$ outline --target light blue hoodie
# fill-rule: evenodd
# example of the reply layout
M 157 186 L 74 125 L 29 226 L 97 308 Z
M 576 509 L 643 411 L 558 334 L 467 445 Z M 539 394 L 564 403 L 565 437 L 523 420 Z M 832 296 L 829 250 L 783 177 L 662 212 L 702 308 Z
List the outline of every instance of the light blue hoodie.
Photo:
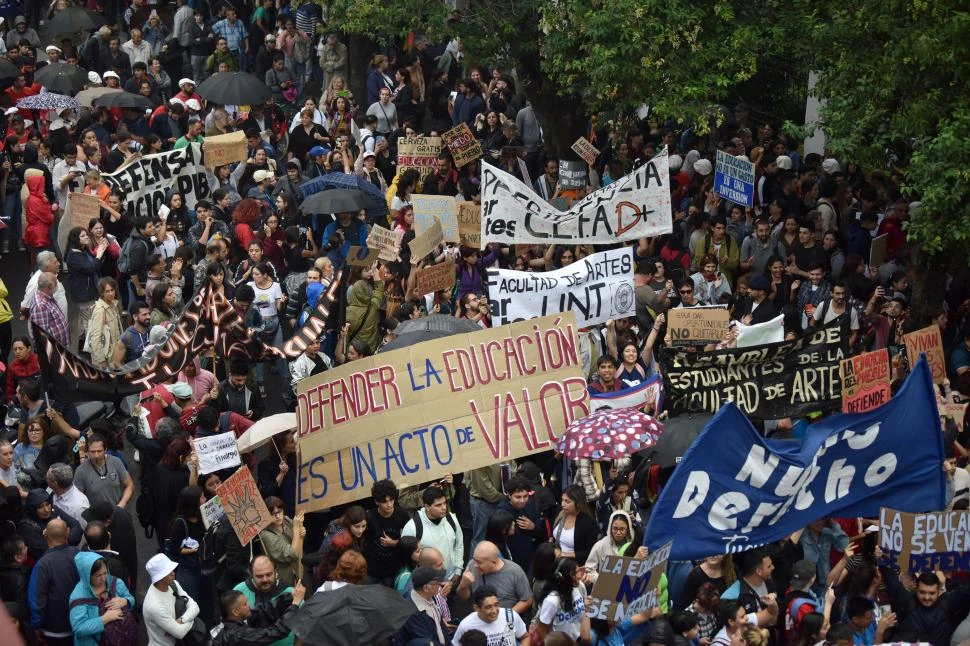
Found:
M 104 559 L 95 552 L 83 551 L 75 555 L 75 563 L 80 579 L 69 598 L 72 604 L 70 612 L 71 627 L 74 634 L 75 646 L 98 646 L 99 640 L 104 630 L 104 626 L 100 618 L 98 605 L 86 604 L 73 605 L 74 601 L 82 599 L 94 599 L 95 595 L 90 584 L 91 572 L 95 564 Z M 115 586 L 115 595 L 126 599 L 130 607 L 134 608 L 135 600 L 123 582 L 108 573 L 106 585 L 108 592 Z

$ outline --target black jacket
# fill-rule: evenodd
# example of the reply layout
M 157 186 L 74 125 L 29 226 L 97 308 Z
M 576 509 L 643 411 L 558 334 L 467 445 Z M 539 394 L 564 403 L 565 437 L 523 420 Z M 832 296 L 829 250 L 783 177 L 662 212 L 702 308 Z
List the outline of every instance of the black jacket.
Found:
M 905 589 L 900 583 L 896 574 L 887 568 L 880 568 L 886 586 L 889 593 L 892 606 L 899 620 L 898 630 L 918 634 L 922 640 L 934 644 L 948 644 L 955 629 L 970 611 L 970 585 L 965 584 L 956 586 L 941 596 L 933 606 L 926 607 L 919 603 L 912 593 Z
M 29 609 L 27 601 L 28 579 L 28 570 L 23 566 L 17 563 L 10 564 L 0 564 L 0 601 L 16 604 L 18 620 L 24 625 L 29 624 Z
M 40 520 L 36 515 L 36 506 L 43 500 L 48 499 L 46 491 L 39 489 L 33 489 L 29 492 L 25 505 L 25 515 L 17 524 L 17 532 L 23 538 L 28 550 L 29 555 L 35 559 L 39 559 L 49 548 L 43 535 L 43 531 L 50 520 L 54 518 L 59 518 L 67 524 L 69 529 L 68 540 L 69 545 L 78 545 L 83 537 L 83 531 L 78 522 L 71 516 L 54 505 L 51 516 L 45 520 Z
M 290 605 L 279 619 L 273 625 L 265 627 L 251 627 L 246 622 L 232 621 L 224 621 L 222 630 L 213 641 L 213 646 L 257 646 L 268 645 L 289 635 L 290 631 L 286 624 L 297 610 L 296 606 Z

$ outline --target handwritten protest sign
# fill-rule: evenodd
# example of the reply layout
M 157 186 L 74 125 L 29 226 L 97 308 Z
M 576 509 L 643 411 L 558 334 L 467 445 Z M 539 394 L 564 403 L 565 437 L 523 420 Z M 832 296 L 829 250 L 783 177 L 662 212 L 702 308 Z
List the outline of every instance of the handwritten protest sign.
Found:
M 482 156 L 482 149 L 480 143 L 474 136 L 469 127 L 466 123 L 462 123 L 457 126 L 441 134 L 441 138 L 450 151 L 454 160 L 456 166 L 460 168 L 470 162 Z
M 731 155 L 718 149 L 715 168 L 714 189 L 716 194 L 727 200 L 750 207 L 753 203 L 755 174 L 754 163 Z
M 886 348 L 872 352 L 864 353 L 841 361 L 842 398 L 842 411 L 846 413 L 858 413 L 865 412 L 888 402 L 891 397 L 889 356 Z
M 399 260 L 400 241 L 402 237 L 400 233 L 396 233 L 380 226 L 375 223 L 372 227 L 367 239 L 367 247 L 378 250 L 380 260 L 391 262 Z
M 223 507 L 219 496 L 215 496 L 200 506 L 201 519 L 205 528 L 208 529 L 211 525 L 225 517 L 226 513 Z
M 722 341 L 728 329 L 730 314 L 727 308 L 720 307 L 671 308 L 667 313 L 667 343 L 677 345 L 696 345 L 714 343 Z
M 138 157 L 125 167 L 109 174 L 103 174 L 102 179 L 113 190 L 125 196 L 126 215 L 132 219 L 141 216 L 154 216 L 165 203 L 168 191 L 173 190 L 183 196 L 185 205 L 190 210 L 194 209 L 197 201 L 210 197 L 210 188 L 203 163 L 201 144 L 193 143 L 185 148 Z
M 442 243 L 443 239 L 443 234 L 440 222 L 436 219 L 435 223 L 425 231 L 418 235 L 408 243 L 410 248 L 412 261 L 416 262 L 424 258 L 434 251 L 436 247 Z
M 448 242 L 459 242 L 457 215 L 458 208 L 453 196 L 412 195 L 412 202 L 414 209 L 414 226 L 415 234 L 419 235 L 434 226 L 436 218 L 440 223 L 444 240 Z
M 272 517 L 247 466 L 242 466 L 217 489 L 217 493 L 220 499 L 226 515 L 242 546 L 246 546 L 264 529 L 272 522 Z
M 589 140 L 584 137 L 581 137 L 572 144 L 571 149 L 585 161 L 587 165 L 593 165 L 596 161 L 599 155 L 599 151 Z
M 880 266 L 886 261 L 887 255 L 887 248 L 888 234 L 883 234 L 872 239 L 870 249 L 870 254 L 869 265 L 874 268 Z
M 441 150 L 441 137 L 403 137 L 398 140 L 397 168 L 400 173 L 412 168 L 418 170 L 422 179 L 436 170 L 437 164 L 437 157 Z
M 597 565 L 598 576 L 591 593 L 593 602 L 588 614 L 592 618 L 597 618 L 617 622 L 630 618 L 634 614 L 660 606 L 657 592 L 662 576 L 665 571 L 673 542 L 669 542 L 650 553 L 646 559 L 639 559 L 616 556 L 604 556 Z
M 941 384 L 946 378 L 946 366 L 941 336 L 938 326 L 934 324 L 920 330 L 904 335 L 904 342 L 906 346 L 909 366 L 915 366 L 921 353 L 925 353 L 932 373 L 934 383 Z
M 199 468 L 200 474 L 205 475 L 220 470 L 240 465 L 241 463 L 234 432 L 228 432 L 193 440 L 194 448 L 199 460 Z
M 581 328 L 611 320 L 635 315 L 635 295 L 633 283 L 633 253 L 631 248 L 625 247 L 593 254 L 558 270 L 539 273 L 492 268 L 487 269 L 488 280 L 489 304 L 494 326 L 564 311 L 573 311 Z
M 248 145 L 244 131 L 237 131 L 231 133 L 206 137 L 203 146 L 203 157 L 206 168 L 212 168 L 237 162 L 245 162 L 248 156 Z
M 669 166 L 665 148 L 662 153 L 640 166 L 631 173 L 575 202 L 565 211 L 554 208 L 516 177 L 488 164 L 482 165 L 481 198 L 482 243 L 583 244 L 612 244 L 672 232 L 672 223 Z
M 298 508 L 309 512 L 368 497 L 374 481 L 389 478 L 402 487 L 551 449 L 570 421 L 588 415 L 588 394 L 579 353 L 575 315 L 567 313 L 435 340 L 354 361 L 298 382 L 296 407 L 301 457 L 296 477 Z
M 561 160 L 559 163 L 559 181 L 561 188 L 565 190 L 574 189 L 581 189 L 585 188 L 588 182 L 587 171 L 587 166 L 585 162 L 572 160 Z
M 459 204 L 457 217 L 459 238 L 460 244 L 477 249 L 481 249 L 481 205 L 468 201 Z
M 380 254 L 380 250 L 367 247 L 352 246 L 349 250 L 347 260 L 348 264 L 352 266 L 358 266 L 371 267 L 379 258 Z
M 880 546 L 886 559 L 896 562 L 902 572 L 915 573 L 923 571 L 957 571 L 970 572 L 970 511 L 965 510 L 922 513 L 907 513 L 883 507 L 880 513 Z
M 81 227 L 87 230 L 90 220 L 100 216 L 100 202 L 96 195 L 85 194 L 77 192 L 72 192 L 68 194 L 69 196 L 69 203 L 71 211 L 71 218 L 72 226 L 76 226 Z
M 424 294 L 434 293 L 446 289 L 450 289 L 454 284 L 456 280 L 455 260 L 449 259 L 445 262 L 422 268 L 418 271 L 416 280 L 419 293 Z

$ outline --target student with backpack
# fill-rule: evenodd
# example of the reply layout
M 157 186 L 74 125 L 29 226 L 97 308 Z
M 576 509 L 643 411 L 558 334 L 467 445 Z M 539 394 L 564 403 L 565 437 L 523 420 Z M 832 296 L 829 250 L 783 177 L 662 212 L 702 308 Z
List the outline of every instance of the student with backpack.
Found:
M 464 561 L 464 543 L 462 530 L 454 513 L 448 512 L 448 500 L 443 490 L 435 485 L 424 490 L 422 497 L 424 507 L 416 512 L 400 532 L 402 536 L 416 536 L 421 545 L 427 547 L 434 547 L 441 552 L 449 580 L 456 584 L 462 573 Z
M 128 277 L 128 302 L 146 300 L 146 289 L 148 265 L 147 258 L 155 250 L 151 238 L 154 234 L 155 224 L 150 216 L 138 216 L 134 222 L 134 227 L 122 246 L 118 261 L 118 269 L 120 273 Z

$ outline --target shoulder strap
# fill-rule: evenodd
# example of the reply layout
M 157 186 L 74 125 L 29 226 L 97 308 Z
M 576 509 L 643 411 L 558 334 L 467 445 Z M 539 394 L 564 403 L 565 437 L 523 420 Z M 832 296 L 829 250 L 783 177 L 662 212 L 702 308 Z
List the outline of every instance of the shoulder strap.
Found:
M 419 543 L 423 535 L 423 524 L 419 514 L 419 510 L 415 510 L 417 511 L 412 512 L 412 519 L 415 525 L 415 538 Z

